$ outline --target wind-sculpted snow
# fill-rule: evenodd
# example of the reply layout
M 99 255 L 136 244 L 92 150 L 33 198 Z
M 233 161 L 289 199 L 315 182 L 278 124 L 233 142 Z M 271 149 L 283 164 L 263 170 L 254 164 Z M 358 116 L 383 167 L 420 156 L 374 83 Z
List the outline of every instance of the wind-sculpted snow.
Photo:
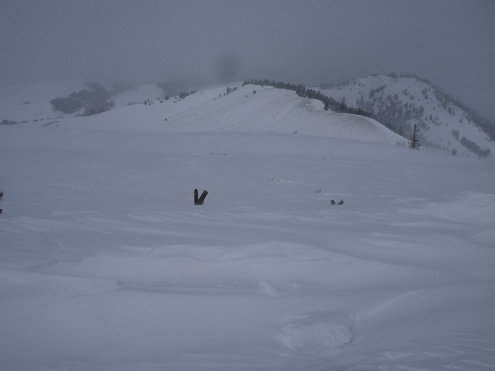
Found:
M 455 157 L 432 151 L 413 151 L 395 145 L 394 136 L 351 116 L 327 116 L 319 107 L 293 96 L 260 90 L 252 96 L 221 95 L 223 87 L 213 94 L 199 92 L 175 102 L 117 106 L 104 114 L 83 118 L 65 117 L 56 125 L 15 125 L 0 127 L 0 190 L 4 192 L 0 222 L 0 370 L 302 370 L 489 369 L 495 366 L 494 230 L 495 166 L 492 161 Z M 194 188 L 209 191 L 203 206 L 193 205 Z M 238 101 L 265 95 L 270 104 L 255 100 L 250 110 Z M 331 205 L 331 200 L 345 200 L 343 205 Z M 272 127 L 263 131 L 262 119 Z M 295 125 L 304 118 L 304 124 L 307 130 Z
M 352 342 L 352 334 L 350 325 L 346 325 L 346 321 L 341 319 L 337 319 L 330 313 L 320 313 L 309 313 L 299 314 L 293 318 L 283 320 L 277 338 L 281 344 L 292 350 L 297 351 L 305 352 L 312 356 L 318 357 L 327 354 L 331 354 L 335 349 L 348 345 Z
M 429 202 L 416 206 L 409 210 L 404 210 L 404 212 L 416 215 L 428 215 L 436 217 L 440 219 L 445 219 L 455 221 L 461 223 L 465 223 L 485 225 L 495 225 L 495 195 L 482 193 L 461 193 L 463 194 L 451 196 L 451 200 L 439 202 Z

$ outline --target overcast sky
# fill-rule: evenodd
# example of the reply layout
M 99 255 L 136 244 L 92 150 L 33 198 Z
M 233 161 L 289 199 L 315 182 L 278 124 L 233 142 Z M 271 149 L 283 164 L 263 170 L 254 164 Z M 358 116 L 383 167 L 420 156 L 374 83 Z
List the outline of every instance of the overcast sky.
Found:
M 119 80 L 138 82 L 142 81 L 180 79 L 208 81 L 218 78 L 266 78 L 311 84 L 325 82 L 336 82 L 380 72 L 413 73 L 428 79 L 462 102 L 495 122 L 495 0 L 408 0 L 331 1 L 319 0 L 195 0 L 0 0 L 0 85 L 24 83 L 33 81 L 76 80 L 109 82 Z

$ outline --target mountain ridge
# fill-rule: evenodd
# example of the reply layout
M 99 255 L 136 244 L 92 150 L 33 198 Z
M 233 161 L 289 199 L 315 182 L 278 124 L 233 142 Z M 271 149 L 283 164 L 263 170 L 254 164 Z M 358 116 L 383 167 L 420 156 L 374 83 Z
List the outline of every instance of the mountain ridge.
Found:
M 92 84 L 80 84 L 84 90 L 73 89 L 74 84 L 56 87 L 47 85 L 47 94 L 43 94 L 43 85 L 37 85 L 34 93 L 20 87 L 14 89 L 0 88 L 0 95 L 5 98 L 4 104 L 0 104 L 0 123 L 7 125 L 19 123 L 49 125 L 81 120 L 75 117 L 82 115 L 88 116 L 88 123 L 103 121 L 97 116 L 107 113 L 123 126 L 130 128 L 137 122 L 155 122 L 155 127 L 161 130 L 240 131 L 278 132 L 351 137 L 356 134 L 358 140 L 377 140 L 388 129 L 399 135 L 392 140 L 403 145 L 411 136 L 414 125 L 418 126 L 420 145 L 450 151 L 454 154 L 470 155 L 474 153 L 481 157 L 490 157 L 495 151 L 495 144 L 492 138 L 490 121 L 442 91 L 427 80 L 415 75 L 374 75 L 334 85 L 322 84 L 322 91 L 299 85 L 258 80 L 215 85 L 195 91 L 179 92 L 174 96 L 167 95 L 167 86 L 162 84 L 148 84 L 119 90 Z M 189 124 L 178 127 L 172 117 L 180 106 L 185 110 L 179 121 L 185 119 Z M 128 110 L 128 116 L 120 117 L 116 112 L 137 104 L 144 107 Z M 373 126 L 376 134 L 363 133 Z M 71 110 L 63 113 L 64 104 L 68 105 Z M 377 124 L 381 124 L 385 130 L 377 130 Z M 349 128 L 345 128 L 345 122 L 349 122 Z M 264 94 L 255 96 L 256 91 Z M 128 122 L 131 116 L 135 122 Z M 227 106 L 222 101 L 230 101 Z M 73 93 L 66 95 L 72 88 Z
M 419 127 L 420 138 L 424 145 L 463 154 L 475 153 L 481 157 L 489 157 L 494 151 L 495 126 L 488 119 L 484 118 L 473 109 L 468 107 L 449 95 L 429 81 L 416 75 L 410 74 L 399 75 L 393 73 L 385 75 L 377 74 L 336 84 L 320 84 L 322 93 L 351 107 L 368 111 L 379 120 L 400 134 L 409 137 L 415 124 Z
M 49 112 L 43 111 L 44 119 L 33 119 L 24 125 L 51 125 L 59 126 L 76 125 L 89 128 L 105 128 L 115 130 L 124 130 L 166 132 L 256 132 L 297 134 L 319 136 L 327 136 L 366 141 L 405 145 L 405 140 L 371 118 L 355 115 L 324 110 L 323 104 L 317 100 L 299 96 L 287 90 L 249 85 L 242 86 L 241 81 L 233 84 L 223 84 L 166 98 L 157 84 L 149 84 L 133 90 L 124 91 L 110 98 L 115 104 L 110 105 L 108 110 L 92 115 L 84 115 L 84 108 L 80 111 L 71 113 Z M 76 96 L 72 94 L 67 97 L 70 103 Z M 16 115 L 7 117 L 18 122 Z M 50 96 L 43 99 L 53 101 Z

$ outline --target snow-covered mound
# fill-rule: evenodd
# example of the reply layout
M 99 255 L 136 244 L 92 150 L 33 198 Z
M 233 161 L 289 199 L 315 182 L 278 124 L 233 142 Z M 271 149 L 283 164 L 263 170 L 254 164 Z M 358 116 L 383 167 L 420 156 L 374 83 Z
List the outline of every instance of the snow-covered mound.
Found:
M 331 87 L 325 86 L 322 93 L 344 103 L 350 107 L 362 109 L 373 114 L 382 122 L 393 127 L 395 131 L 411 138 L 413 125 L 417 124 L 419 138 L 423 147 L 430 146 L 447 150 L 460 154 L 475 153 L 480 156 L 487 156 L 495 154 L 495 137 L 489 135 L 495 131 L 495 127 L 471 110 L 452 99 L 436 87 L 432 86 L 429 82 L 414 76 L 380 75 L 375 75 L 358 79 Z
M 495 195 L 491 194 L 475 193 L 468 193 L 466 194 L 456 195 L 452 200 L 439 202 L 429 202 L 405 211 L 411 214 L 418 215 L 427 215 L 436 217 L 442 219 L 442 218 L 455 221 L 461 223 L 469 223 L 478 224 L 495 225 Z

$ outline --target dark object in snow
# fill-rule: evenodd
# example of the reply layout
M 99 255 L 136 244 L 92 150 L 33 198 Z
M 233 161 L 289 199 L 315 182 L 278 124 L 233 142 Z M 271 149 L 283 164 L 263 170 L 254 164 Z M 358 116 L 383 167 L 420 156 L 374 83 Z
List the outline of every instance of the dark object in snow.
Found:
M 343 205 L 344 203 L 344 201 L 342 200 L 340 200 L 337 205 Z
M 204 190 L 200 197 L 198 201 L 199 201 L 200 204 L 203 204 L 205 199 L 208 194 L 208 191 Z
M 335 205 L 335 203 L 336 205 L 335 200 L 331 200 L 331 205 Z
M 410 143 L 409 148 L 412 149 L 419 149 L 420 147 L 419 141 L 417 137 L 416 131 L 417 127 L 416 123 L 414 126 L 413 132 L 413 136 Z
M 197 205 L 203 205 L 205 199 L 208 194 L 208 191 L 206 190 L 205 189 L 199 198 L 198 197 L 198 191 L 196 188 L 194 191 L 194 204 Z
M 3 192 L 0 192 L 0 200 L 1 200 L 3 196 Z
M 3 210 L 1 208 L 0 210 L 0 214 L 2 214 Z

